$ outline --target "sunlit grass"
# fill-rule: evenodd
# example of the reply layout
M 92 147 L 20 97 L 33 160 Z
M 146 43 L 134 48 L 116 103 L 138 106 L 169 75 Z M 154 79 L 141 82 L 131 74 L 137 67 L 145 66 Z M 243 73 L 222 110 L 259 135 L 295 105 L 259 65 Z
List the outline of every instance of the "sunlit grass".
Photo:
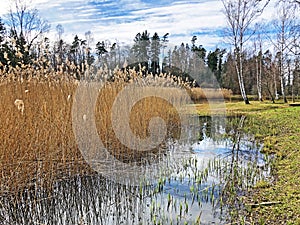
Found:
M 292 106 L 280 102 L 274 104 L 270 102 L 251 101 L 251 105 L 247 105 L 242 102 L 225 102 L 226 115 L 247 115 L 248 119 L 244 129 L 249 133 L 251 133 L 264 142 L 263 152 L 267 154 L 275 154 L 277 159 L 272 171 L 276 178 L 276 181 L 262 185 L 258 184 L 257 188 L 247 201 L 259 203 L 262 202 L 282 202 L 279 204 L 272 204 L 268 206 L 263 206 L 253 209 L 251 212 L 250 220 L 254 223 L 269 224 L 277 224 L 278 221 L 289 221 L 290 224 L 298 224 L 300 219 L 296 216 L 300 214 L 299 207 L 299 198 L 300 194 L 299 190 L 300 176 L 299 172 L 300 162 L 299 154 L 300 132 L 300 107 L 296 106 Z M 214 113 L 210 108 L 209 104 L 196 104 L 196 113 L 202 116 L 210 115 Z M 220 104 L 219 109 L 217 103 L 214 107 L 215 113 L 222 112 L 224 105 Z
M 220 103 L 216 102 L 217 103 L 213 102 L 211 104 L 207 103 L 198 104 L 194 104 L 193 107 L 197 110 L 192 113 L 197 113 L 200 115 L 205 116 L 223 114 L 225 111 L 227 115 L 236 114 L 244 114 L 255 113 L 261 111 L 269 110 L 273 109 L 286 108 L 290 106 L 287 104 L 278 103 L 274 104 L 270 102 L 251 101 L 251 104 L 246 104 L 243 102 L 224 102 Z
M 249 217 L 254 224 L 258 223 L 263 224 L 299 224 L 299 217 L 300 213 L 299 208 L 300 191 L 299 187 L 300 181 L 300 154 L 299 150 L 300 136 L 300 107 L 289 107 L 283 104 L 276 108 L 267 108 L 263 110 L 248 114 L 249 116 L 246 128 L 248 133 L 253 133 L 263 141 L 265 145 L 263 151 L 267 154 L 275 154 L 276 158 L 275 164 L 273 166 L 272 173 L 276 179 L 270 183 L 258 186 L 258 190 L 256 190 L 248 197 L 247 202 L 256 203 L 268 202 L 273 203 L 266 206 L 261 206 L 250 210 Z

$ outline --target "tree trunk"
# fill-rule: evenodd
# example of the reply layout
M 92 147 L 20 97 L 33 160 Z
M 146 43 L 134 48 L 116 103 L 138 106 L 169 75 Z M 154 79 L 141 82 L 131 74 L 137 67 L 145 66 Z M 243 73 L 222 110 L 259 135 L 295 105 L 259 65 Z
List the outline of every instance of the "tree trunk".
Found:
M 287 104 L 287 99 L 285 94 L 285 90 L 284 75 L 283 60 L 284 60 L 283 57 L 283 46 L 282 49 L 280 56 L 280 78 L 281 88 L 282 96 L 285 104 L 286 102 Z
M 276 72 L 273 73 L 274 83 L 274 89 L 275 99 L 278 100 L 278 92 L 277 87 L 276 76 Z
M 258 97 L 259 101 L 263 101 L 262 98 L 262 88 L 261 79 L 262 75 L 261 72 L 262 74 L 262 69 L 261 60 L 258 61 L 258 57 L 256 57 L 256 69 L 257 81 L 257 85 Z
M 250 104 L 250 103 L 246 94 L 244 83 L 243 77 L 243 73 L 242 58 L 241 53 L 238 53 L 238 58 L 237 56 L 238 62 L 236 62 L 236 68 L 238 79 L 240 89 L 241 93 L 241 95 L 245 103 L 246 104 Z
M 272 93 L 267 83 L 267 90 L 271 98 L 272 103 L 275 103 L 275 99 L 273 95 L 272 94 Z
M 291 85 L 293 86 L 291 86 L 292 96 L 292 102 L 294 103 L 295 102 L 294 91 L 294 80 Z
M 283 76 L 281 74 L 280 78 L 281 84 L 281 88 L 282 96 L 285 104 L 286 103 L 288 102 L 285 94 L 285 89 Z

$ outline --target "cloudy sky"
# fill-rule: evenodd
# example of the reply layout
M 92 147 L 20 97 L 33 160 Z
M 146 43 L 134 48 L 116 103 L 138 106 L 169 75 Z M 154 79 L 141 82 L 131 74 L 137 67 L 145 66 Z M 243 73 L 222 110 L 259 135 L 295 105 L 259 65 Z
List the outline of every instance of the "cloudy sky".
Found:
M 221 0 L 194 0 L 190 1 L 182 0 L 32 0 L 32 5 L 40 11 L 41 17 L 49 21 L 51 28 L 50 37 L 56 33 L 56 25 L 61 24 L 64 28 L 64 39 L 72 40 L 75 34 L 78 34 L 80 38 L 85 38 L 85 32 L 92 31 L 95 42 L 105 40 L 124 42 L 130 44 L 137 33 L 146 30 L 152 35 L 155 31 L 162 37 L 165 33 L 169 33 L 169 40 L 171 45 L 177 45 L 182 42 L 189 43 L 193 35 L 198 35 L 197 45 L 202 44 L 205 48 L 212 49 L 218 46 L 224 45 L 222 34 L 226 24 L 225 17 L 222 12 L 223 6 Z M 9 8 L 9 2 L 12 0 L 1 0 L 1 4 L 0 15 L 3 17 Z M 265 18 L 271 18 L 270 10 L 265 13 Z

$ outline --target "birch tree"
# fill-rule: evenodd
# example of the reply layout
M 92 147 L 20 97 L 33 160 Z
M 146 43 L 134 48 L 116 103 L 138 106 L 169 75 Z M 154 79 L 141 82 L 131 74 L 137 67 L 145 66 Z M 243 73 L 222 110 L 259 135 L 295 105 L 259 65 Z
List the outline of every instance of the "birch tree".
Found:
M 277 92 L 277 88 L 276 71 L 276 67 L 272 54 L 270 50 L 267 50 L 263 55 L 263 65 L 264 75 L 262 78 L 262 84 L 265 90 L 269 96 L 273 104 L 275 102 Z
M 256 40 L 254 40 L 254 47 L 255 55 L 254 53 L 255 60 L 256 78 L 256 82 L 258 97 L 259 101 L 263 101 L 262 96 L 262 75 L 263 69 L 262 60 L 262 40 L 260 34 L 258 34 Z
M 294 46 L 295 37 L 299 36 L 299 24 L 297 24 L 296 13 L 296 6 L 293 4 L 291 4 L 287 1 L 281 1 L 278 3 L 277 16 L 277 20 L 273 24 L 276 35 L 275 41 L 272 42 L 277 52 L 278 58 L 277 63 L 278 61 L 278 71 L 280 79 L 280 84 L 282 97 L 285 103 L 287 102 L 286 94 L 286 90 L 287 68 L 287 64 L 290 54 L 292 54 L 292 50 Z
M 224 8 L 224 15 L 226 16 L 227 24 L 226 35 L 230 43 L 234 48 L 234 58 L 235 66 L 239 84 L 240 91 L 245 104 L 250 104 L 245 90 L 244 79 L 244 69 L 243 65 L 244 61 L 244 50 L 245 44 L 251 37 L 255 32 L 251 27 L 252 23 L 260 16 L 265 8 L 269 2 L 269 0 L 222 0 Z
M 162 62 L 161 69 L 162 73 L 164 71 L 164 67 L 166 63 L 165 62 L 165 53 L 164 55 L 165 51 L 166 46 L 167 48 L 167 43 L 169 42 L 168 37 L 169 33 L 167 33 L 162 37 L 161 41 L 162 53 Z

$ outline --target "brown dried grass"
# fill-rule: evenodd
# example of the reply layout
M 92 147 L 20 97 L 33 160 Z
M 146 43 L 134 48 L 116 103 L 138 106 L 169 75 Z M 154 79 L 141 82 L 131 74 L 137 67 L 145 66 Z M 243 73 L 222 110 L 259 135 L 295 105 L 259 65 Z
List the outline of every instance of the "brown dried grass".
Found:
M 190 93 L 192 100 L 197 102 L 200 101 L 206 101 L 210 99 L 222 99 L 227 100 L 229 101 L 231 99 L 232 95 L 233 94 L 231 90 L 222 88 L 222 89 L 204 88 L 192 88 Z
M 18 192 L 25 189 L 46 187 L 50 189 L 53 181 L 78 174 L 93 173 L 92 169 L 85 162 L 78 148 L 72 128 L 72 103 L 78 82 L 65 74 L 51 71 L 36 71 L 31 68 L 19 68 L 0 73 L 0 89 L 0 131 L 1 135 L 0 148 L 0 177 L 1 185 L 0 194 Z M 111 108 L 115 98 L 128 82 L 128 74 L 131 81 L 138 79 L 139 75 L 136 71 L 123 72 L 117 71 L 114 82 L 107 82 L 99 93 L 95 115 L 99 136 L 106 147 L 115 157 L 123 161 L 135 161 L 147 156 L 139 151 L 132 151 L 119 142 L 112 128 Z M 130 120 L 130 125 L 135 135 L 145 138 L 149 133 L 148 127 L 150 119 L 154 116 L 162 117 L 167 125 L 168 131 L 175 139 L 179 134 L 180 119 L 177 111 L 164 100 L 153 96 L 142 100 L 133 107 Z M 158 85 L 163 80 L 163 86 L 167 86 L 171 83 L 179 84 L 180 80 L 175 81 L 172 77 L 162 75 L 158 78 L 148 79 L 152 86 Z M 17 98 L 24 102 L 24 113 L 20 112 L 14 103 Z M 166 87 L 166 92 L 174 93 L 175 87 Z M 172 97 L 180 101 L 180 95 Z M 150 154 L 157 153 L 157 147 Z

